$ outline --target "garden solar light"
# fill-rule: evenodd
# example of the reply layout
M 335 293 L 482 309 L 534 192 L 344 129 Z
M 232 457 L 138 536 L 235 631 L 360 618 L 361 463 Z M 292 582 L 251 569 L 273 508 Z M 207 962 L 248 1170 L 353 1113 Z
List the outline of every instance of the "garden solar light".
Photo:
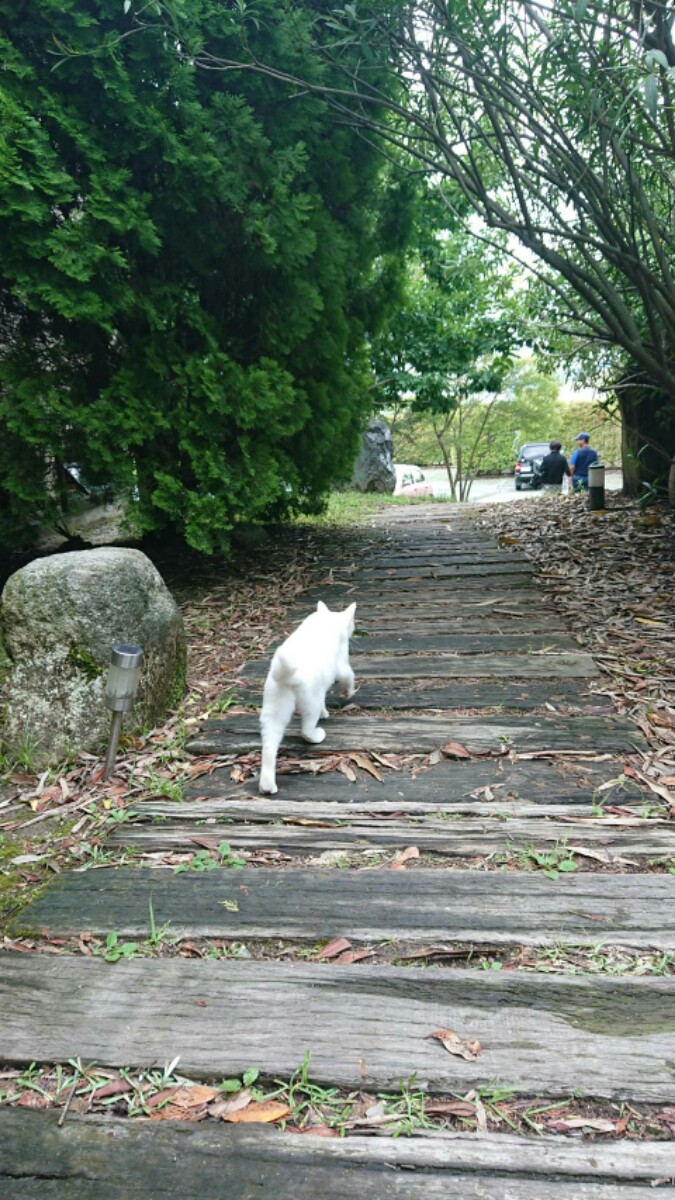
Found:
M 589 465 L 588 472 L 589 502 L 589 510 L 594 511 L 604 510 L 605 506 L 605 466 L 597 463 Z
M 138 645 L 121 643 L 113 647 L 106 685 L 105 699 L 107 708 L 113 712 L 109 742 L 104 769 L 103 780 L 108 780 L 114 766 L 122 723 L 123 714 L 132 709 L 136 696 L 140 679 L 143 650 Z

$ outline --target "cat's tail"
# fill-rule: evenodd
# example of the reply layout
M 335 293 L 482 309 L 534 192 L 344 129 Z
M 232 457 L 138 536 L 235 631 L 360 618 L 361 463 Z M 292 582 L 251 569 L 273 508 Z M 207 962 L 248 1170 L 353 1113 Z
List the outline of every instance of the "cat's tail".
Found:
M 262 746 L 261 768 L 259 783 L 259 792 L 274 795 L 277 791 L 275 775 L 277 753 L 286 728 L 292 717 L 295 708 L 296 698 L 286 678 L 279 679 L 274 668 L 275 664 L 271 670 L 265 685 L 260 719 Z

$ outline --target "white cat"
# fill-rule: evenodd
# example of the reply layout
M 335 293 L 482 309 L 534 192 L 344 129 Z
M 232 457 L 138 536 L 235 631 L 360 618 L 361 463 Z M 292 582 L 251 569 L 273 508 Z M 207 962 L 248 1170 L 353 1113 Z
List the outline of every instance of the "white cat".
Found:
M 262 757 L 259 789 L 261 793 L 276 794 L 275 771 L 277 752 L 285 731 L 296 708 L 300 714 L 302 736 L 310 743 L 321 743 L 327 735 L 317 722 L 329 716 L 324 702 L 327 691 L 336 681 L 340 684 L 342 696 L 350 697 L 355 689 L 353 672 L 349 663 L 349 638 L 354 632 L 356 603 L 341 612 L 331 611 L 319 600 L 316 611 L 307 617 L 276 651 L 265 683 L 260 721 L 262 737 Z

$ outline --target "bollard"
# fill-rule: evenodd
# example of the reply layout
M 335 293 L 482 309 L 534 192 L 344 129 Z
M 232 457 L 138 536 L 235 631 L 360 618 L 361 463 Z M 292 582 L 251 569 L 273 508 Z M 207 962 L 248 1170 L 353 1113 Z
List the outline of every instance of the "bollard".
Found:
M 594 511 L 603 510 L 605 507 L 605 467 L 598 463 L 589 466 L 588 472 L 589 488 L 589 510 Z

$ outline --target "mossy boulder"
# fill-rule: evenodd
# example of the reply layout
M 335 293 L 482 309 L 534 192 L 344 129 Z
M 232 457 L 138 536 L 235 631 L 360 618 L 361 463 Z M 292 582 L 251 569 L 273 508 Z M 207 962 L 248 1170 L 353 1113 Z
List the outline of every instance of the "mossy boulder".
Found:
M 107 738 L 111 716 L 104 704 L 105 681 L 112 647 L 116 642 L 135 642 L 144 649 L 144 662 L 137 704 L 125 721 L 147 727 L 158 722 L 181 696 L 185 678 L 185 637 L 179 609 L 157 570 L 146 556 L 137 550 L 106 547 L 39 558 L 9 577 L 0 600 L 0 617 L 5 648 L 10 661 L 4 741 L 8 751 L 30 748 L 35 767 L 55 762 L 73 751 L 101 749 Z

